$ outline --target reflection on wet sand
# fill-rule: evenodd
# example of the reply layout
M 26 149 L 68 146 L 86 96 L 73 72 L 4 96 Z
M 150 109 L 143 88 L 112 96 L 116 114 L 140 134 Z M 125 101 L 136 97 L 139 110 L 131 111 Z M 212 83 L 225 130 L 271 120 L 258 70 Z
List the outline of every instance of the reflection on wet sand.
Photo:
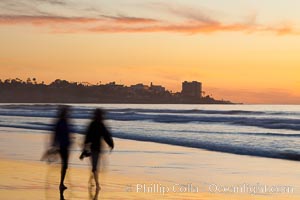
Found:
M 73 199 L 81 199 L 98 200 L 100 191 L 102 189 L 97 189 L 93 180 L 92 175 L 91 173 L 89 179 L 89 180 L 78 181 L 75 174 L 75 180 L 71 179 L 72 176 L 74 176 L 74 172 L 70 171 L 66 177 L 66 183 L 68 183 L 68 188 L 66 189 L 61 189 L 57 187 L 59 184 L 59 177 L 60 167 L 59 163 L 53 163 L 47 165 L 46 177 L 45 186 L 45 199 L 48 200 L 57 200 L 58 196 L 60 200 Z M 88 192 L 88 196 L 83 194 L 87 194 Z M 79 193 L 81 197 L 78 196 Z

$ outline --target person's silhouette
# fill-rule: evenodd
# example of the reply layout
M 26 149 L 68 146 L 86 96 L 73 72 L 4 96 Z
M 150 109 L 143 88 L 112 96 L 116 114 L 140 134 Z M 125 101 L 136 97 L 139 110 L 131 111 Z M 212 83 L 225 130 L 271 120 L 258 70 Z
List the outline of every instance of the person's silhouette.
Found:
M 87 156 L 91 155 L 92 175 L 96 183 L 96 187 L 99 191 L 100 187 L 100 186 L 98 178 L 98 162 L 100 153 L 102 148 L 101 144 L 101 140 L 104 139 L 104 140 L 111 148 L 112 150 L 114 147 L 114 143 L 111 134 L 106 127 L 103 121 L 103 116 L 104 112 L 100 109 L 96 109 L 94 113 L 94 116 L 92 121 L 90 124 L 86 133 L 84 144 L 85 144 L 85 149 L 82 153 L 80 157 L 80 159 L 82 159 Z M 90 151 L 89 150 L 88 152 L 86 147 L 88 147 Z
M 89 193 L 89 200 L 98 200 L 99 192 L 100 188 L 96 188 L 96 189 L 97 190 L 93 191 L 92 187 L 89 187 L 88 191 Z
M 60 200 L 66 200 L 64 197 L 64 191 L 66 190 L 60 190 Z
M 61 158 L 61 176 L 59 188 L 60 190 L 64 190 L 68 188 L 64 185 L 64 181 L 66 174 L 68 166 L 69 152 L 69 148 L 71 143 L 70 138 L 70 129 L 68 119 L 69 106 L 63 106 L 59 109 L 58 114 L 58 118 L 54 128 L 53 140 L 52 145 L 57 148 Z

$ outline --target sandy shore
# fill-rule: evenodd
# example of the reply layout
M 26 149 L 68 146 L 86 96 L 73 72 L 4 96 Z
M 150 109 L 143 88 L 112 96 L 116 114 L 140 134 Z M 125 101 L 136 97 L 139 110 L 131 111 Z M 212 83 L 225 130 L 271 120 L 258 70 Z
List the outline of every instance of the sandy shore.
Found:
M 116 139 L 116 147 L 113 153 L 105 155 L 101 161 L 103 167 L 100 176 L 102 188 L 98 195 L 98 199 L 209 199 L 234 199 L 271 199 L 300 199 L 299 188 L 300 178 L 298 162 L 235 155 L 205 151 L 196 149 L 144 142 Z M 41 155 L 45 148 L 48 135 L 32 131 L 27 133 L 20 129 L 0 129 L 0 199 L 25 199 L 59 199 L 60 195 L 58 185 L 60 169 L 58 163 L 50 165 L 40 161 Z M 96 192 L 94 188 L 90 189 L 88 182 L 90 174 L 88 160 L 82 162 L 78 159 L 81 136 L 77 135 L 72 153 L 71 163 L 66 180 L 67 189 L 64 193 L 65 199 L 94 199 Z M 293 191 L 282 193 L 264 193 L 254 194 L 248 191 L 231 192 L 220 190 L 232 186 L 241 186 L 245 184 L 250 186 L 258 184 L 268 186 L 291 186 Z M 219 190 L 215 190 L 218 185 Z
M 39 163 L 24 162 L 0 159 L 1 167 L 1 180 L 0 185 L 1 195 L 1 199 L 27 200 L 38 199 L 59 199 L 60 195 L 58 188 L 59 168 L 57 165 L 44 166 L 46 165 Z M 140 177 L 125 176 L 112 172 L 101 173 L 100 177 L 102 184 L 102 188 L 98 195 L 98 199 L 217 199 L 280 199 L 299 199 L 299 196 L 291 195 L 260 195 L 230 194 L 214 194 L 200 191 L 198 192 L 184 192 L 180 193 L 178 189 L 177 193 L 173 192 L 159 193 L 161 192 L 138 192 L 135 186 L 129 183 L 144 183 L 148 185 L 152 184 L 153 182 Z M 86 169 L 78 168 L 72 168 L 69 171 L 66 181 L 68 188 L 64 193 L 64 197 L 67 199 L 94 199 L 96 194 L 95 188 L 89 189 L 88 185 L 89 173 Z M 160 184 L 167 186 L 172 184 L 163 181 L 156 177 Z

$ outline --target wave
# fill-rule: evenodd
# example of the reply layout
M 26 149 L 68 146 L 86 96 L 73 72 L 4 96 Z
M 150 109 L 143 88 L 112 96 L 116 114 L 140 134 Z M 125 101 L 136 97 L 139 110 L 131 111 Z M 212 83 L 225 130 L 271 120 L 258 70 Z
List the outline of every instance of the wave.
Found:
M 293 134 L 285 133 L 287 134 L 277 133 L 272 133 L 268 132 L 264 133 L 248 132 L 219 132 L 215 131 L 213 132 L 209 132 L 213 134 L 228 135 L 241 135 L 258 136 L 268 136 L 285 137 L 300 137 L 300 134 Z M 206 131 L 194 131 L 190 130 L 187 132 L 192 133 L 209 133 Z M 188 131 L 182 130 L 171 130 L 174 132 L 180 132 L 184 133 Z
M 184 133 L 203 134 L 225 135 L 232 135 L 236 136 L 238 135 L 259 136 L 268 136 L 273 137 L 271 136 L 280 137 L 296 138 L 300 137 L 300 134 L 296 134 L 284 133 L 286 134 L 278 133 L 266 132 L 262 133 L 250 132 L 223 132 L 213 131 L 213 132 L 197 130 L 172 130 L 172 132 L 177 133 Z M 1 124 L 1 120 L 0 122 L 0 127 L 22 128 L 28 129 L 43 130 L 49 130 L 49 131 L 53 130 L 54 126 L 55 125 L 51 124 L 40 122 L 28 122 L 21 124 L 17 125 L 13 125 Z M 82 133 L 83 129 L 84 131 L 84 126 L 80 125 L 72 125 L 72 131 L 78 133 Z M 157 129 L 156 131 L 163 131 L 165 130 L 161 130 Z
M 143 135 L 130 135 L 122 133 L 114 133 L 114 136 L 124 139 L 128 139 L 142 141 L 161 143 L 186 147 L 203 149 L 211 151 L 215 151 L 219 152 L 235 154 L 242 155 L 256 156 L 260 157 L 275 158 L 281 159 L 290 160 L 300 161 L 300 152 L 293 151 L 287 150 L 289 151 L 276 151 L 265 149 L 254 147 L 256 148 L 249 148 L 249 146 L 237 146 L 229 144 L 223 145 L 217 144 L 213 142 L 205 142 L 193 140 L 182 140 L 174 139 L 167 137 L 154 138 Z
M 284 159 L 289 160 L 300 160 L 300 152 L 295 150 L 273 147 L 254 145 L 256 146 L 246 145 L 241 143 L 227 142 L 220 143 L 220 142 L 213 140 L 210 141 L 186 137 L 184 137 L 184 134 L 180 136 L 171 137 L 167 135 L 159 135 L 137 134 L 130 133 L 117 131 L 113 131 L 113 136 L 118 138 L 134 140 L 160 143 L 194 148 L 202 149 L 219 152 L 236 154 L 241 155 L 246 155 L 263 157 Z M 26 129 L 36 130 L 51 131 L 53 130 L 53 125 L 39 122 L 35 123 L 30 122 L 25 124 L 15 125 L 0 124 L 0 127 L 4 127 Z M 286 139 L 294 138 L 294 140 L 299 140 L 300 134 L 288 135 L 283 134 L 265 133 L 249 133 L 249 135 L 264 136 L 271 135 L 274 137 L 289 137 Z M 85 130 L 85 126 L 73 126 L 73 131 L 76 133 L 83 134 Z M 201 132 L 196 133 L 201 134 L 203 133 L 212 135 L 217 134 L 225 134 L 220 132 L 215 133 Z M 236 133 L 236 135 L 241 134 L 246 134 L 244 133 Z M 235 135 L 233 132 L 231 135 Z
M 157 108 L 153 109 L 149 108 L 110 108 L 108 109 L 104 109 L 108 112 L 119 113 L 158 113 L 181 114 L 208 114 L 217 115 L 215 114 L 224 115 L 281 115 L 300 116 L 300 112 L 296 112 L 287 111 L 283 112 L 269 111 L 264 111 L 242 110 L 218 110 L 196 109 L 161 109 Z M 17 110 L 39 111 L 48 110 L 56 111 L 59 106 L 58 104 L 22 104 L 13 104 L 9 105 L 0 105 L 0 109 Z M 90 112 L 99 106 L 93 106 L 85 107 L 75 106 L 77 107 L 72 107 L 74 112 L 78 111 L 81 112 Z
M 235 110 L 226 111 L 216 110 L 180 110 L 158 109 L 106 109 L 107 114 L 106 115 L 107 119 L 119 121 L 150 121 L 158 123 L 224 123 L 230 125 L 245 126 L 249 126 L 270 129 L 281 129 L 299 131 L 300 129 L 300 119 L 296 112 L 293 113 L 296 118 L 284 117 L 286 116 L 279 117 L 275 117 L 270 114 L 270 111 L 266 116 L 265 113 L 267 112 Z M 51 118 L 56 118 L 56 113 L 57 105 L 34 105 L 30 106 L 14 105 L 6 105 L 0 107 L 0 116 L 30 117 Z M 77 107 L 72 110 L 71 118 L 78 119 L 90 119 L 94 108 L 90 107 Z M 290 113 L 282 112 L 281 115 L 290 115 Z
M 106 110 L 106 118 L 116 124 L 122 124 L 122 126 L 116 126 L 112 127 L 114 137 L 140 141 L 145 141 L 196 148 L 235 154 L 285 159 L 290 160 L 300 160 L 300 134 L 298 134 L 300 129 L 300 111 L 265 111 L 249 110 L 249 107 L 243 107 L 239 110 L 220 110 L 216 107 L 207 107 L 211 110 L 187 109 L 190 107 L 169 107 L 155 108 L 151 107 L 141 108 L 128 108 L 112 106 Z M 57 117 L 57 110 L 59 105 L 53 104 L 10 104 L 8 105 L 0 104 L 0 127 L 18 128 L 22 129 L 48 131 L 53 131 L 53 125 L 49 119 L 53 119 Z M 94 109 L 99 105 L 90 105 L 86 106 L 76 105 L 70 108 L 72 108 L 70 117 L 74 119 L 91 119 Z M 86 128 L 83 124 L 84 120 L 71 120 L 75 123 L 72 127 L 73 132 L 83 134 Z M 205 129 L 200 128 L 202 125 Z

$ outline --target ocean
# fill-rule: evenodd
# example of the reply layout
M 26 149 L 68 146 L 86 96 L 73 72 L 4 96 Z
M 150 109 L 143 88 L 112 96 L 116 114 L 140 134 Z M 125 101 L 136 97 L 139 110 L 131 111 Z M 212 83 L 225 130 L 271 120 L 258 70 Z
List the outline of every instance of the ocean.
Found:
M 139 141 L 146 141 L 202 149 L 213 151 L 235 154 L 292 160 L 300 160 L 300 106 L 294 105 L 164 105 L 114 104 L 69 104 L 71 107 L 71 120 L 73 132 L 81 134 L 85 132 L 90 119 L 95 108 L 103 108 L 106 112 L 106 123 L 113 135 L 113 137 Z M 58 106 L 57 104 L 0 104 L 0 127 L 14 128 L 30 130 L 41 130 L 41 134 L 46 132 L 43 130 L 52 131 Z

